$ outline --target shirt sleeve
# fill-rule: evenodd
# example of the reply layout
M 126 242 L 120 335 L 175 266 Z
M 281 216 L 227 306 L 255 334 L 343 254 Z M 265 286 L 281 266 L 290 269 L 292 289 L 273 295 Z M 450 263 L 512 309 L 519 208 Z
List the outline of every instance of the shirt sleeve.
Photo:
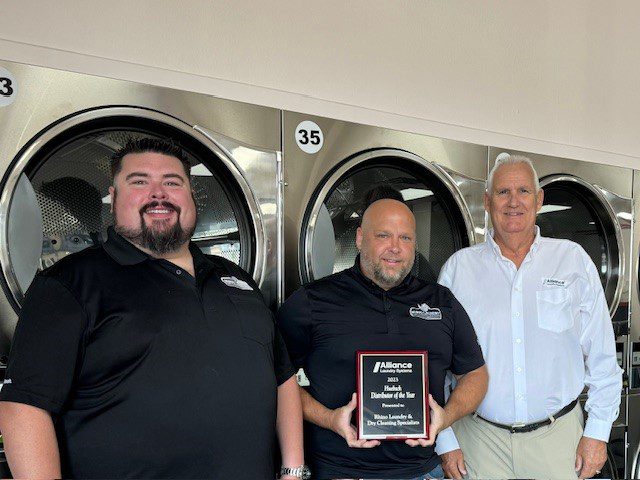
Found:
M 435 452 L 439 455 L 455 450 L 459 449 L 460 447 L 452 427 L 448 427 L 443 430 L 437 435 L 435 447 Z
M 587 282 L 582 291 L 580 306 L 580 314 L 581 328 L 580 339 L 585 365 L 585 384 L 588 388 L 588 398 L 585 405 L 585 409 L 588 415 L 584 431 L 584 436 L 604 441 L 608 441 L 612 425 L 619 413 L 622 384 L 622 370 L 617 363 L 615 338 L 607 304 L 597 270 L 591 259 L 585 252 L 581 251 L 587 274 Z
M 303 287 L 292 294 L 285 302 L 278 312 L 277 317 L 277 326 L 281 332 L 291 357 L 291 361 L 296 368 L 304 367 L 312 342 L 312 319 L 310 303 L 307 296 L 305 288 Z
M 82 349 L 82 341 L 86 325 L 86 317 L 81 306 L 69 289 L 56 278 L 38 275 L 27 292 L 14 335 L 3 388 L 0 392 L 0 401 L 9 401 L 31 405 L 55 414 L 59 413 L 66 400 L 76 374 L 76 370 Z
M 462 375 L 481 367 L 485 364 L 481 349 L 473 326 L 466 312 L 462 306 L 454 296 L 450 293 L 453 310 L 454 327 L 453 348 L 453 356 L 450 370 L 456 375 Z
M 459 334 L 463 337 L 463 341 L 469 342 L 469 329 L 471 330 L 474 344 L 472 347 L 473 352 L 469 352 L 474 359 L 470 360 L 478 365 L 474 368 L 470 368 L 467 372 L 478 368 L 484 364 L 484 360 L 482 354 L 475 332 L 467 313 L 452 293 L 454 300 L 456 316 L 454 343 L 454 362 L 456 362 L 456 356 L 461 356 L 457 351 L 457 335 Z M 439 455 L 461 448 L 460 447 L 452 427 L 448 427 L 439 433 L 436 439 L 435 451 Z M 455 262 L 453 257 L 450 257 L 442 268 L 439 275 L 438 282 L 441 285 L 451 289 L 453 281 L 453 273 Z M 457 374 L 461 374 L 455 370 L 452 365 L 452 371 Z

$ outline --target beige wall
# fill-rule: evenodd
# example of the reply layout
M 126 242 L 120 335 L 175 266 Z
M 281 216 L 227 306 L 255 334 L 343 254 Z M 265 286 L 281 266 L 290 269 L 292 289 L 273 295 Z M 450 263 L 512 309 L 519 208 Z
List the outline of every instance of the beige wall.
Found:
M 211 93 L 222 97 L 451 138 L 627 166 L 640 166 L 640 1 L 526 0 L 501 1 L 355 0 L 277 1 L 151 0 L 69 1 L 20 0 L 0 2 L 0 58 Z

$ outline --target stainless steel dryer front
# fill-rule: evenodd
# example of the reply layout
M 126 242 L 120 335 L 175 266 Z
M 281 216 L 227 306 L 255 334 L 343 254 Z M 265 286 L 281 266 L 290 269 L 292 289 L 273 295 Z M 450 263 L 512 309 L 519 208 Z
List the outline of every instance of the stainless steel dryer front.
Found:
M 359 224 L 365 194 L 371 187 L 386 185 L 399 190 L 416 217 L 418 245 L 415 266 L 418 275 L 434 280 L 443 264 L 453 252 L 483 239 L 485 218 L 482 201 L 487 170 L 487 148 L 474 145 L 296 113 L 284 112 L 283 127 L 283 157 L 285 179 L 284 200 L 285 253 L 286 263 L 285 284 L 287 295 L 301 284 L 350 267 L 356 258 L 355 233 Z
M 638 217 L 640 213 L 640 170 L 633 170 L 633 177 L 634 216 L 631 279 L 631 317 L 629 341 L 630 346 L 629 365 L 629 394 L 628 398 L 629 410 L 629 478 L 640 479 L 640 221 Z
M 0 98 L 0 240 L 1 282 L 4 294 L 0 296 L 0 367 L 4 364 L 24 293 L 37 270 L 48 266 L 63 256 L 100 241 L 112 220 L 107 189 L 109 185 L 109 157 L 130 136 L 169 137 L 180 143 L 191 161 L 194 193 L 198 207 L 198 223 L 193 239 L 206 252 L 225 256 L 251 272 L 268 299 L 274 304 L 278 282 L 277 262 L 278 172 L 280 157 L 280 111 L 181 91 L 0 61 L 0 77 L 10 81 L 12 94 Z

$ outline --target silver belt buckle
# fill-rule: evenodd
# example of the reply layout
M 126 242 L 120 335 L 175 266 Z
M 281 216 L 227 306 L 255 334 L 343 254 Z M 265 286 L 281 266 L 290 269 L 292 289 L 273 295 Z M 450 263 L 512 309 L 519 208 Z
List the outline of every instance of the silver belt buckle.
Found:
M 516 433 L 516 429 L 519 428 L 526 426 L 526 423 L 520 422 L 519 423 L 515 423 L 510 426 L 510 432 L 513 433 L 511 434 Z

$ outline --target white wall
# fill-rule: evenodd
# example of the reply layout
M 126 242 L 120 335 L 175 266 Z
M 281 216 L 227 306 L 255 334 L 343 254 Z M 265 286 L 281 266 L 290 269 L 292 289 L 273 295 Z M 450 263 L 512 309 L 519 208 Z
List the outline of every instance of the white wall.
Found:
M 456 139 L 640 168 L 640 1 L 539 0 L 431 1 L 368 0 L 264 1 L 147 0 L 73 1 L 20 0 L 0 2 L 0 58 L 10 60 L 211 93 L 222 97 Z

